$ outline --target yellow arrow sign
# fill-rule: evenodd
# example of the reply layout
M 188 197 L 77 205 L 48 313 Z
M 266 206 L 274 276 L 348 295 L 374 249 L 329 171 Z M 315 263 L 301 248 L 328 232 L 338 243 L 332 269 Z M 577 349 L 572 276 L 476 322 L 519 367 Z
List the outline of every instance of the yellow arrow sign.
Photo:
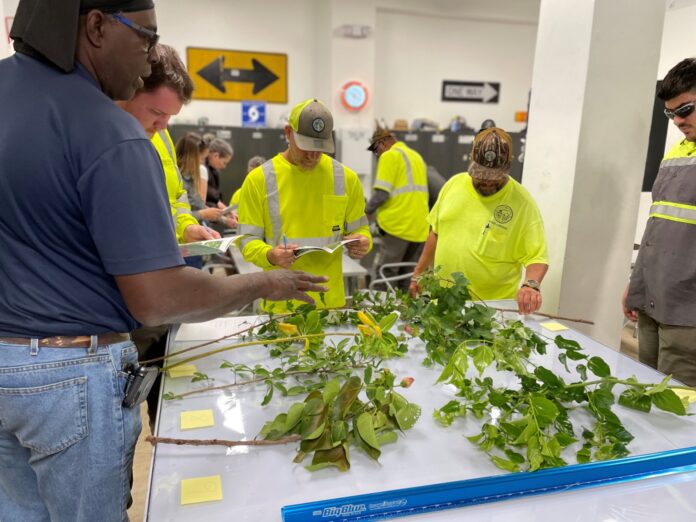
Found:
M 206 100 L 237 101 L 258 100 L 270 103 L 287 103 L 287 55 L 283 54 L 201 48 L 187 48 L 187 67 L 195 86 L 193 99 Z

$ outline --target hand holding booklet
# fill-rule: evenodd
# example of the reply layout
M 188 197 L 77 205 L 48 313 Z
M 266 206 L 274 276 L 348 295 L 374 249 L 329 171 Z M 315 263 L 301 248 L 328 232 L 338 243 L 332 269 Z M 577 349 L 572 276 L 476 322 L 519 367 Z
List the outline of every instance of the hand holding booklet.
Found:
M 224 253 L 229 249 L 232 244 L 246 236 L 246 234 L 230 236 L 218 239 L 208 240 L 181 244 L 178 246 L 183 257 L 188 257 Z
M 304 246 L 294 249 L 294 253 L 295 257 L 300 257 L 307 254 L 314 252 L 325 252 L 331 254 L 338 250 L 338 249 L 351 242 L 360 241 L 360 238 L 353 238 L 340 241 L 324 246 Z

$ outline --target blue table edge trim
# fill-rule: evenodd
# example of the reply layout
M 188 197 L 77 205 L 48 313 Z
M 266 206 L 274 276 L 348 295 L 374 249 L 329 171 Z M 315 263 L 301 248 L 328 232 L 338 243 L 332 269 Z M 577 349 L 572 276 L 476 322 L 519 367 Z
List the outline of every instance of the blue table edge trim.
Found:
M 357 521 L 382 519 L 498 501 L 521 497 L 630 481 L 657 476 L 696 470 L 696 446 L 692 447 L 606 461 L 571 465 L 531 472 L 521 472 L 386 491 L 285 506 L 281 510 L 283 522 L 299 522 L 325 520 Z

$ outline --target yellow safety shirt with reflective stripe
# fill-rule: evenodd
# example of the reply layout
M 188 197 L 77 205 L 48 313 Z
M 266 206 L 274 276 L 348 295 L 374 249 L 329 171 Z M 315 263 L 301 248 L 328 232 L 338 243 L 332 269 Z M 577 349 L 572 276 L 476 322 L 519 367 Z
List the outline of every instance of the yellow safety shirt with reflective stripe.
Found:
M 500 191 L 490 196 L 482 196 L 474 188 L 469 173 L 461 173 L 450 178 L 441 190 L 439 197 L 429 216 L 434 233 L 438 236 L 433 266 L 440 267 L 440 276 L 448 279 L 452 273 L 462 272 L 469 281 L 474 296 L 483 299 L 514 299 L 521 283 L 522 268 L 534 263 L 548 264 L 546 243 L 542 219 L 538 207 L 527 190 L 511 177 Z
M 288 162 L 281 153 L 252 171 L 247 176 L 242 187 L 239 208 L 238 233 L 252 235 L 239 243 L 245 259 L 266 270 L 278 268 L 268 262 L 267 253 L 272 247 L 283 243 L 283 235 L 288 243 L 303 246 L 326 246 L 342 239 L 345 235 L 357 233 L 369 238 L 371 247 L 371 237 L 364 209 L 365 205 L 363 191 L 357 174 L 327 155 L 322 155 L 318 165 L 310 171 L 304 171 Z M 319 294 L 311 293 L 318 307 L 339 307 L 345 305 L 345 296 L 342 268 L 342 249 L 332 254 L 322 252 L 310 253 L 297 259 L 290 268 L 328 277 L 327 290 L 322 304 Z M 267 310 L 272 306 L 275 312 L 286 311 L 286 302 L 263 302 L 263 308 Z
M 175 222 L 177 240 L 180 244 L 185 242 L 183 234 L 185 229 L 190 225 L 198 225 L 198 221 L 193 217 L 187 195 L 177 164 L 174 146 L 167 129 L 154 134 L 151 141 L 158 153 L 164 169 L 166 186 L 173 218 Z
M 377 209 L 377 222 L 381 229 L 393 236 L 412 242 L 422 242 L 426 240 L 428 235 L 428 226 L 427 219 L 429 210 L 426 166 L 421 156 L 415 151 L 402 142 L 398 142 L 380 156 L 377 168 L 377 173 L 374 189 L 386 191 L 390 196 L 388 200 Z
M 631 275 L 626 305 L 630 308 L 642 311 L 659 323 L 675 326 L 696 327 L 696 218 L 696 143 L 683 139 L 671 148 L 662 161 L 652 189 L 652 203 L 648 220 L 634 268 Z

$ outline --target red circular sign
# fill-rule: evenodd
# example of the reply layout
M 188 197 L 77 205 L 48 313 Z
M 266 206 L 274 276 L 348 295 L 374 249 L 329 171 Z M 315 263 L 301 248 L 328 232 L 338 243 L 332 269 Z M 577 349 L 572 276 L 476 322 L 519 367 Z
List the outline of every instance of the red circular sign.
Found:
M 357 81 L 350 81 L 343 85 L 341 93 L 341 101 L 343 106 L 348 110 L 357 112 L 363 109 L 367 103 L 368 99 L 368 91 L 365 85 Z

